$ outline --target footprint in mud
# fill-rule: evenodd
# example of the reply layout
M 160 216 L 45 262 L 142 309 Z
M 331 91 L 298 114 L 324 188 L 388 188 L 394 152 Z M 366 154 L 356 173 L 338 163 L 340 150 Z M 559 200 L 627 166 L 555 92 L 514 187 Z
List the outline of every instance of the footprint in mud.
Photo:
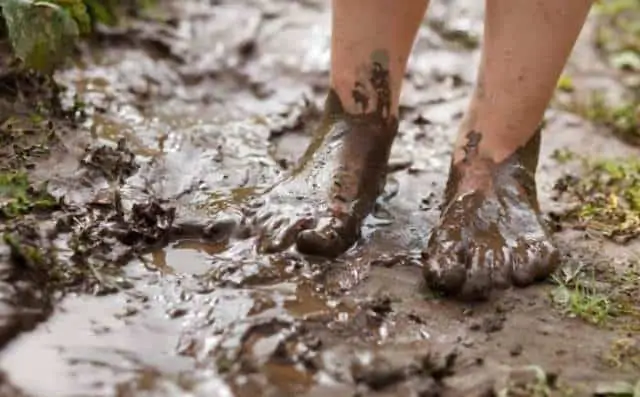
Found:
M 528 143 L 500 163 L 478 156 L 477 147 L 482 134 L 471 131 L 468 136 L 464 159 L 452 165 L 445 194 L 445 204 L 439 223 L 434 229 L 423 253 L 425 279 L 432 288 L 465 299 L 482 299 L 487 297 L 492 289 L 502 289 L 511 285 L 526 286 L 546 277 L 559 265 L 559 254 L 542 219 L 538 205 L 535 178 L 540 142 L 540 131 Z
M 281 251 L 295 244 L 298 250 L 304 254 L 334 257 L 345 251 L 359 239 L 362 221 L 372 210 L 384 187 L 390 148 L 397 131 L 397 122 L 395 118 L 383 117 L 377 113 L 351 115 L 344 112 L 337 95 L 333 92 L 328 95 L 324 119 L 298 165 L 287 176 L 252 203 L 246 211 L 259 235 L 258 249 L 264 252 Z

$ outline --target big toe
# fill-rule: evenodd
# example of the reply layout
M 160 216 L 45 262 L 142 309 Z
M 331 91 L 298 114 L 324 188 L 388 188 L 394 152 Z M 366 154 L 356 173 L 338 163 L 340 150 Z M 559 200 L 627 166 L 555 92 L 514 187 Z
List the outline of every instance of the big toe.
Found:
M 285 250 L 294 244 L 296 237 L 303 231 L 313 227 L 315 223 L 313 218 L 307 217 L 296 218 L 292 219 L 284 217 L 275 217 L 265 223 L 260 233 L 258 245 L 260 251 L 267 253 L 272 253 Z
M 447 243 L 447 246 L 437 243 L 438 239 L 432 237 L 429 241 L 427 248 L 422 252 L 423 266 L 424 264 L 423 273 L 426 284 L 429 288 L 448 295 L 454 295 L 461 291 L 465 283 L 467 275 L 462 255 L 462 250 L 458 243 Z
M 297 236 L 296 241 L 296 247 L 298 251 L 304 254 L 328 257 L 334 257 L 338 256 L 347 250 L 355 243 L 359 236 L 356 228 L 348 228 L 335 218 L 324 218 L 319 221 L 316 227 L 301 231 Z

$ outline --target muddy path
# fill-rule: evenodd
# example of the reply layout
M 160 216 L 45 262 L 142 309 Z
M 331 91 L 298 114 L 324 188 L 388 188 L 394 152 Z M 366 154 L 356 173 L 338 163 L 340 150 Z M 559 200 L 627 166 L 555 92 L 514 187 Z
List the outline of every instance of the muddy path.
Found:
M 1 251 L 4 264 L 18 255 L 26 269 L 24 290 L 37 297 L 32 309 L 10 302 L 13 312 L 38 314 L 30 323 L 8 324 L 20 332 L 0 353 L 0 368 L 4 373 L 2 395 L 65 396 L 441 396 L 537 395 L 580 396 L 615 390 L 616 382 L 640 382 L 640 313 L 631 309 L 595 325 L 575 313 L 597 316 L 603 303 L 580 300 L 569 285 L 579 272 L 595 275 L 600 291 L 625 290 L 625 304 L 640 309 L 640 290 L 635 243 L 620 245 L 578 230 L 559 228 L 557 233 L 566 261 L 555 282 L 495 295 L 489 302 L 473 305 L 437 298 L 424 288 L 416 257 L 438 215 L 438 206 L 447 173 L 451 144 L 474 80 L 483 11 L 462 1 L 435 1 L 421 29 L 405 82 L 399 137 L 394 145 L 388 187 L 375 215 L 367 219 L 363 240 L 335 261 L 306 258 L 292 251 L 269 256 L 255 254 L 255 238 L 243 232 L 241 206 L 246 200 L 280 177 L 302 152 L 319 117 L 319 106 L 327 91 L 329 50 L 329 11 L 327 1 L 246 0 L 214 2 L 193 0 L 162 3 L 149 18 L 101 32 L 96 39 L 84 45 L 77 65 L 60 72 L 55 78 L 68 89 L 60 95 L 64 104 L 87 116 L 62 137 L 46 159 L 36 161 L 30 178 L 48 182 L 47 191 L 60 205 L 47 220 L 33 218 L 3 227 L 20 242 Z M 569 149 L 586 157 L 637 156 L 640 151 L 579 116 L 550 107 L 547 117 L 538 179 L 542 208 L 552 214 L 568 204 L 554 199 L 556 182 L 576 165 L 557 162 L 557 152 Z M 621 84 L 593 51 L 591 20 L 567 68 L 582 89 L 605 86 L 614 96 Z M 28 275 L 46 265 L 44 281 Z M 24 246 L 46 251 L 36 260 Z M 611 296 L 606 305 L 618 305 Z

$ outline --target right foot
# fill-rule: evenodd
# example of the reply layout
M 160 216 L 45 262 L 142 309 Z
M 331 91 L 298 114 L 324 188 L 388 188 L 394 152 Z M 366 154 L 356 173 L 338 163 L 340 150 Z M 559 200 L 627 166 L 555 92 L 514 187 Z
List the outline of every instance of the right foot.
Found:
M 374 112 L 352 115 L 344 112 L 336 94 L 332 92 L 327 102 L 328 110 L 326 116 L 297 167 L 285 178 L 266 192 L 251 212 L 255 226 L 260 230 L 259 249 L 266 252 L 274 252 L 286 249 L 294 244 L 300 253 L 330 257 L 335 257 L 347 250 L 359 239 L 362 221 L 373 209 L 377 198 L 382 192 L 386 178 L 386 170 L 391 146 L 397 130 L 397 121 L 392 117 L 382 117 Z

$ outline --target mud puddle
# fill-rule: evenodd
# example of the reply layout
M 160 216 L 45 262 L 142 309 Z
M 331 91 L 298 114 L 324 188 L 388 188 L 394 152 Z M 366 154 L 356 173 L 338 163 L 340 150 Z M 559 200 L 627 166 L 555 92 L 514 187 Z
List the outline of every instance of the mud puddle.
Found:
M 364 240 L 335 261 L 306 258 L 291 251 L 275 255 L 257 255 L 254 238 L 242 232 L 241 204 L 277 179 L 300 155 L 318 118 L 320 105 L 327 89 L 330 10 L 326 1 L 288 2 L 284 1 L 204 2 L 195 0 L 163 4 L 172 22 L 138 21 L 129 30 L 105 32 L 99 47 L 85 50 L 82 65 L 60 73 L 57 78 L 69 88 L 65 99 L 72 103 L 76 93 L 86 105 L 87 120 L 50 160 L 39 165 L 33 175 L 49 182 L 49 191 L 72 207 L 71 226 L 58 238 L 69 253 L 81 251 L 95 275 L 89 289 L 69 288 L 48 320 L 17 337 L 0 355 L 0 367 L 11 384 L 31 396 L 294 396 L 369 395 L 373 396 L 488 395 L 509 389 L 537 387 L 549 395 L 590 395 L 598 383 L 615 380 L 636 381 L 638 370 L 632 358 L 638 336 L 623 326 L 597 327 L 555 308 L 550 295 L 558 287 L 551 282 L 524 290 L 509 291 L 479 306 L 434 298 L 422 285 L 421 269 L 414 261 L 438 215 L 439 200 L 448 169 L 451 144 L 473 82 L 482 11 L 461 1 L 435 1 L 421 30 L 406 78 L 399 137 L 394 146 L 387 190 L 375 215 L 368 218 Z M 576 116 L 549 110 L 538 182 L 542 205 L 548 211 L 559 205 L 551 200 L 554 184 L 566 169 L 550 158 L 557 149 L 575 148 L 585 155 L 638 155 L 638 151 L 607 136 Z M 560 232 L 567 261 L 591 267 L 609 258 L 586 248 L 582 237 Z M 634 254 L 634 247 L 614 247 L 611 255 Z M 582 60 L 584 48 L 576 51 L 574 63 Z M 624 354 L 614 345 L 625 340 Z M 621 365 L 610 365 L 610 355 Z
M 63 299 L 50 319 L 31 332 L 18 337 L 12 345 L 1 354 L 0 365 L 10 371 L 12 382 L 21 386 L 23 391 L 31 395 L 65 396 L 70 395 L 118 395 L 120 388 L 137 382 L 148 383 L 147 387 L 162 389 L 164 380 L 173 379 L 177 390 L 196 386 L 189 383 L 182 385 L 176 380 L 193 373 L 200 366 L 216 368 L 234 364 L 215 354 L 238 354 L 237 349 L 244 350 L 251 327 L 267 327 L 266 332 L 277 332 L 273 336 L 258 334 L 251 343 L 258 357 L 267 357 L 291 328 L 304 319 L 328 320 L 348 317 L 353 309 L 343 307 L 338 300 L 331 300 L 316 292 L 312 283 L 297 280 L 279 281 L 286 277 L 279 277 L 269 284 L 251 283 L 256 285 L 243 288 L 239 276 L 222 277 L 217 274 L 206 274 L 225 265 L 215 266 L 214 252 L 219 248 L 186 241 L 174 244 L 131 263 L 124 270 L 126 279 L 136 287 L 109 296 L 71 295 Z M 290 383 L 286 379 L 294 369 L 273 363 L 265 368 L 267 378 L 278 380 L 285 386 Z M 215 278 L 223 278 L 232 286 L 226 287 L 210 282 Z M 34 373 L 49 374 L 37 382 L 32 382 Z M 300 378 L 310 377 L 302 370 Z M 150 374 L 156 375 L 144 380 Z

